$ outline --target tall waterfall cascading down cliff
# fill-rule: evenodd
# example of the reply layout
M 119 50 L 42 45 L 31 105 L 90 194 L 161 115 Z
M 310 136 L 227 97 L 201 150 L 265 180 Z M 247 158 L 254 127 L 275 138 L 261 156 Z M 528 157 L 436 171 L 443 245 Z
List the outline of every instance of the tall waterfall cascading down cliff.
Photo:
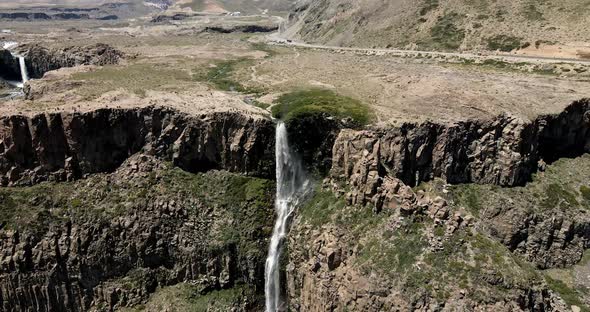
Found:
M 28 74 L 25 58 L 22 56 L 17 56 L 19 60 L 19 63 L 21 75 L 21 80 L 23 85 L 28 82 L 29 79 Z
M 310 188 L 310 182 L 307 178 L 300 159 L 294 155 L 288 144 L 286 125 L 282 122 L 279 122 L 276 129 L 276 190 L 275 208 L 276 212 L 276 219 L 267 257 L 266 261 L 265 278 L 266 312 L 274 312 L 287 310 L 281 298 L 280 269 L 280 259 L 284 240 L 288 230 L 289 219 L 294 210 L 304 197 Z

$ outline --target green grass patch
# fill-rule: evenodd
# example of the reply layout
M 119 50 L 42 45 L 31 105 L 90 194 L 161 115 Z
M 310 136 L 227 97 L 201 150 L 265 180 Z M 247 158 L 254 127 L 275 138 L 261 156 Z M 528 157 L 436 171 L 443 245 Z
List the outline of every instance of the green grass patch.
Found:
M 268 44 L 264 42 L 258 42 L 256 43 L 252 43 L 252 48 L 255 50 L 261 51 L 267 53 L 266 59 L 277 55 L 279 53 Z
M 262 93 L 262 90 L 254 88 L 246 87 L 234 79 L 233 74 L 238 67 L 247 65 L 253 60 L 249 59 L 243 58 L 242 59 L 221 61 L 216 64 L 212 67 L 204 74 L 199 72 L 193 75 L 193 80 L 207 82 L 217 89 L 225 91 L 237 92 L 251 94 L 257 94 Z
M 408 220 L 405 224 L 392 233 L 390 239 L 386 240 L 376 237 L 372 238 L 363 244 L 359 250 L 359 254 L 356 260 L 361 269 L 367 273 L 374 270 L 381 273 L 387 274 L 393 277 L 410 272 L 418 257 L 423 253 L 427 243 L 422 230 L 424 225 L 420 222 L 414 222 L 414 220 Z
M 559 294 L 564 301 L 569 305 L 574 305 L 580 307 L 581 311 L 586 312 L 590 312 L 590 308 L 583 303 L 579 296 L 578 292 L 570 287 L 562 281 L 555 279 L 551 278 L 550 276 L 546 275 L 545 280 L 550 288 Z
M 367 125 L 372 119 L 372 115 L 368 107 L 357 100 L 352 98 L 340 95 L 330 90 L 322 89 L 311 89 L 288 93 L 281 96 L 277 99 L 276 104 L 272 108 L 272 113 L 275 118 L 279 118 L 288 121 L 294 118 L 308 114 L 325 114 L 340 119 L 351 118 L 354 124 L 361 125 Z
M 255 296 L 254 290 L 245 285 L 239 285 L 229 289 L 214 291 L 204 294 L 200 294 L 198 287 L 185 283 L 179 283 L 179 284 L 158 289 L 149 299 L 146 303 L 132 308 L 123 308 L 122 312 L 159 311 L 192 312 L 225 311 L 232 311 L 232 308 L 240 306 L 247 302 L 251 298 Z
M 188 72 L 181 69 L 174 69 L 168 64 L 157 64 L 137 63 L 124 66 L 107 65 L 94 71 L 74 73 L 71 79 L 85 82 L 74 90 L 86 99 L 95 99 L 107 92 L 122 89 L 126 90 L 140 96 L 145 96 L 147 90 L 166 91 L 171 91 L 180 90 L 192 81 Z
M 315 227 L 319 227 L 331 221 L 334 214 L 339 211 L 342 211 L 346 204 L 343 199 L 337 198 L 332 192 L 323 190 L 319 187 L 318 187 L 311 198 L 299 209 L 298 214 L 302 217 L 303 221 Z
M 553 183 L 546 186 L 545 191 L 545 196 L 541 202 L 541 207 L 548 209 L 554 209 L 562 207 L 572 207 L 579 206 L 580 204 L 577 199 L 577 195 L 572 192 L 574 190 L 570 190 L 568 186 L 563 185 L 555 183 Z
M 479 214 L 483 207 L 482 198 L 483 194 L 480 189 L 481 188 L 479 185 L 469 184 L 454 186 L 452 188 L 452 193 L 453 199 L 456 205 L 463 206 L 476 215 L 480 215 Z

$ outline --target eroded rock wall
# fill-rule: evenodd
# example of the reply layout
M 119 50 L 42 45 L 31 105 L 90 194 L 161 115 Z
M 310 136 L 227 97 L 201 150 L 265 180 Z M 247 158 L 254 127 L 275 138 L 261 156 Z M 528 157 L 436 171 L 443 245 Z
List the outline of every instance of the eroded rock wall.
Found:
M 236 311 L 255 311 L 259 309 L 264 282 L 264 260 L 266 253 L 266 229 L 272 228 L 273 185 L 271 181 L 222 172 L 194 175 L 183 172 L 152 156 L 136 155 L 129 159 L 114 173 L 94 176 L 88 180 L 80 180 L 66 186 L 41 185 L 25 188 L 15 188 L 10 192 L 5 189 L 0 194 L 0 207 L 16 204 L 17 215 L 29 215 L 26 219 L 11 219 L 0 228 L 0 311 L 113 311 L 119 308 L 141 304 L 158 288 L 185 282 L 197 286 L 196 295 L 246 284 L 254 295 L 241 303 Z
M 104 109 L 83 113 L 63 113 L 41 114 L 33 117 L 17 116 L 0 116 L 0 177 L 2 185 L 29 185 L 44 181 L 70 181 L 88 174 L 113 171 L 126 159 L 133 154 L 142 151 L 172 162 L 189 172 L 201 172 L 213 169 L 220 169 L 257 176 L 269 177 L 273 176 L 274 153 L 272 147 L 274 143 L 274 124 L 270 120 L 246 116 L 238 113 L 217 113 L 192 116 L 167 108 L 149 107 L 133 109 Z
M 406 124 L 398 128 L 383 130 L 342 130 L 333 147 L 332 177 L 350 184 L 353 190 L 350 194 L 353 202 L 379 204 L 379 189 L 385 176 L 392 176 L 411 186 L 440 177 L 451 184 L 466 183 L 491 184 L 505 186 L 515 186 L 525 184 L 539 167 L 539 162 L 552 161 L 560 157 L 580 155 L 590 150 L 590 100 L 582 100 L 574 103 L 561 114 L 541 116 L 533 122 L 526 122 L 520 119 L 503 115 L 490 120 L 478 120 L 462 122 L 450 126 L 428 123 L 418 125 Z
M 122 52 L 106 44 L 99 43 L 94 45 L 82 46 L 74 46 L 63 48 L 57 48 L 49 49 L 40 45 L 35 44 L 22 46 L 18 48 L 20 54 L 25 56 L 28 71 L 31 78 L 41 78 L 45 72 L 65 67 L 70 67 L 82 65 L 93 65 L 100 66 L 116 64 L 124 57 Z
M 4 79 L 16 81 L 20 81 L 21 79 L 20 69 L 18 61 L 11 53 L 10 51 L 0 48 L 0 77 Z
M 541 116 L 531 123 L 502 115 L 492 120 L 462 122 L 449 127 L 430 123 L 419 125 L 408 125 L 387 130 L 342 130 L 334 145 L 331 175 L 336 185 L 335 189 L 352 205 L 369 205 L 377 212 L 386 209 L 413 209 L 404 196 L 405 185 L 415 186 L 422 182 L 439 178 L 450 184 L 471 183 L 510 186 L 524 185 L 534 173 L 545 168 L 546 164 L 563 157 L 575 157 L 590 151 L 590 100 L 582 100 L 572 104 L 560 114 Z M 518 207 L 513 202 L 487 205 L 482 214 L 482 231 L 501 242 L 511 250 L 519 253 L 540 268 L 564 267 L 577 263 L 590 245 L 590 222 L 586 216 L 554 207 L 549 211 L 537 210 L 533 202 L 524 207 Z M 400 179 L 401 183 L 391 183 Z

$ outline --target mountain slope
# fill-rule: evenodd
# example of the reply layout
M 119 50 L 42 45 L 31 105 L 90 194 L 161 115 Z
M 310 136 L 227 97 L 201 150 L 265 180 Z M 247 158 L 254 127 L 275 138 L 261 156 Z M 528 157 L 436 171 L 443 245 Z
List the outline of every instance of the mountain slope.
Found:
M 248 14 L 253 14 L 260 13 L 266 10 L 273 12 L 282 11 L 287 11 L 291 9 L 296 1 L 294 0 L 180 0 L 182 1 L 177 1 L 181 7 L 190 8 L 194 11 L 198 11 L 221 12 L 225 11 L 232 12 L 242 12 Z
M 306 0 L 290 15 L 291 33 L 305 41 L 347 46 L 416 48 L 438 50 L 476 50 L 480 49 L 509 51 L 517 48 L 547 44 L 565 44 L 574 45 L 578 42 L 590 42 L 590 35 L 582 29 L 590 22 L 590 0 L 541 1 L 525 0 L 421 0 L 417 1 L 405 0 L 379 1 L 373 0 Z

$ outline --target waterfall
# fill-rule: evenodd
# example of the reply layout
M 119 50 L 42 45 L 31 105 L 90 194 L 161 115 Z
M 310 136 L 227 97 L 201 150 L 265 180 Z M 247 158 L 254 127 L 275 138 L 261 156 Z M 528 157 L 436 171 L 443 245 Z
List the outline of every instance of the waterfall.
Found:
M 266 312 L 286 311 L 286 308 L 281 298 L 280 279 L 280 260 L 283 242 L 287 234 L 288 228 L 289 218 L 297 206 L 310 188 L 310 183 L 305 174 L 300 159 L 295 156 L 289 147 L 287 137 L 287 130 L 284 122 L 279 122 L 276 129 L 276 141 L 275 145 L 276 167 L 276 196 L 275 203 L 276 219 L 266 261 L 265 274 L 265 284 Z
M 29 79 L 26 64 L 25 58 L 22 56 L 17 56 L 19 60 L 20 69 L 23 86 Z

